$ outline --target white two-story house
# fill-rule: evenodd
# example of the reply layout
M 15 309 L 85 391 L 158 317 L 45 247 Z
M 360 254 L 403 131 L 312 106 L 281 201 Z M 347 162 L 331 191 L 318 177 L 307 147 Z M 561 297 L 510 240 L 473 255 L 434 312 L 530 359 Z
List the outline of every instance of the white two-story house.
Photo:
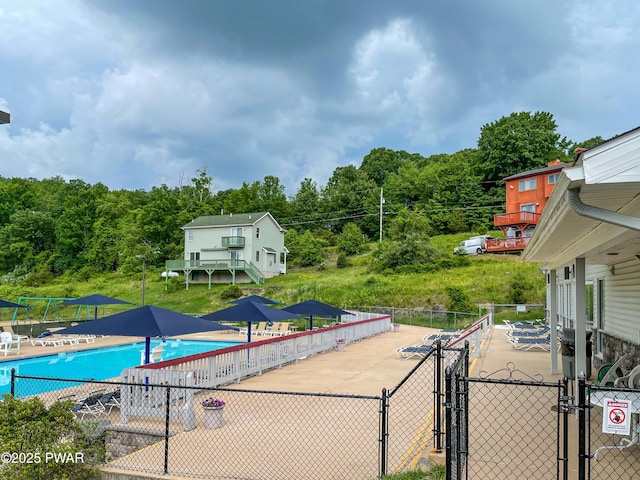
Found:
M 207 283 L 210 289 L 211 283 L 263 283 L 264 279 L 286 273 L 286 256 L 288 251 L 284 245 L 285 230 L 281 227 L 270 213 L 266 212 L 231 214 L 199 217 L 182 227 L 185 235 L 184 260 L 166 260 L 166 271 L 183 271 L 187 288 L 190 283 Z

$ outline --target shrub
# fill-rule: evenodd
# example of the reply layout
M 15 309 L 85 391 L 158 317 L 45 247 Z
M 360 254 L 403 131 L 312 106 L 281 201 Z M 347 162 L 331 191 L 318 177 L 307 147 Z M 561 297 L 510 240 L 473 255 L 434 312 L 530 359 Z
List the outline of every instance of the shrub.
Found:
M 445 289 L 448 298 L 447 307 L 448 311 L 461 312 L 473 312 L 477 310 L 477 307 L 471 304 L 468 294 L 460 287 L 447 286 Z
M 343 252 L 342 252 L 338 255 L 336 263 L 337 268 L 346 268 L 350 266 L 348 259 L 345 253 Z
M 229 285 L 221 291 L 220 295 L 222 299 L 235 299 L 241 297 L 243 294 L 242 288 L 237 285 Z
M 6 393 L 0 405 L 0 446 L 4 452 L 14 452 L 31 456 L 32 462 L 4 463 L 0 473 L 0 479 L 29 480 L 40 478 L 81 479 L 97 478 L 99 474 L 97 466 L 105 461 L 105 449 L 103 439 L 95 437 L 95 424 L 79 423 L 69 408 L 71 402 L 57 402 L 47 408 L 39 398 L 32 398 L 28 400 L 19 400 Z M 46 461 L 52 454 L 57 454 L 57 459 L 66 459 L 70 461 Z

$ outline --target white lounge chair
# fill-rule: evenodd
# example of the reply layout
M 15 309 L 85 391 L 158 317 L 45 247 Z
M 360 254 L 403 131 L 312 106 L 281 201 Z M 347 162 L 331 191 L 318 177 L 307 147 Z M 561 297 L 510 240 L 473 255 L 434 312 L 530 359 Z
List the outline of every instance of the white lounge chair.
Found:
M 274 336 L 283 336 L 291 333 L 290 327 L 289 329 L 290 322 L 274 322 L 270 330 L 265 331 L 265 335 Z
M 20 344 L 21 344 L 20 340 L 14 340 L 12 334 L 8 332 L 2 332 L 0 335 L 0 351 L 4 352 L 5 358 L 11 350 L 18 355 L 20 352 Z
M 56 347 L 63 346 L 64 342 L 60 339 L 58 339 L 51 337 L 43 337 L 29 340 L 33 346 L 52 346 Z
M 255 328 L 252 327 L 251 332 L 254 335 L 265 335 L 267 331 L 268 333 L 267 327 L 267 323 L 269 323 L 265 321 L 263 322 L 259 322 Z M 248 333 L 248 327 L 243 327 L 239 329 L 239 335 L 244 335 L 245 337 Z
M 159 344 L 152 348 L 149 355 L 149 363 L 153 363 L 157 362 L 162 361 L 162 355 L 164 344 Z M 144 349 L 140 351 L 141 355 L 141 359 L 140 364 L 143 365 L 145 361 L 145 351 Z
M 5 332 L 7 332 L 11 333 L 13 339 L 15 340 L 19 340 L 20 342 L 29 341 L 29 336 L 27 335 L 16 334 L 11 326 L 4 326 L 3 328 Z

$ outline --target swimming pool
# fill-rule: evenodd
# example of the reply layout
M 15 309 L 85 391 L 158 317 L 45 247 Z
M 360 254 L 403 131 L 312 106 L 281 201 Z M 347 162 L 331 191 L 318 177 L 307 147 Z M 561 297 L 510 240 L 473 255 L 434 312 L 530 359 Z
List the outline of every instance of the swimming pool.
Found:
M 11 368 L 16 368 L 16 374 L 22 375 L 60 378 L 105 380 L 119 376 L 123 369 L 140 365 L 141 353 L 144 348 L 144 341 L 131 344 L 91 349 L 74 352 L 62 352 L 51 355 L 14 360 L 0 363 L 0 394 L 10 393 Z M 242 342 L 201 341 L 191 340 L 176 340 L 166 339 L 161 359 L 166 360 L 219 349 L 244 343 Z M 73 383 L 54 381 L 40 381 L 17 378 L 15 392 L 16 396 L 25 396 L 34 395 L 72 386 L 78 383 Z M 151 348 L 159 344 L 161 340 L 151 341 Z

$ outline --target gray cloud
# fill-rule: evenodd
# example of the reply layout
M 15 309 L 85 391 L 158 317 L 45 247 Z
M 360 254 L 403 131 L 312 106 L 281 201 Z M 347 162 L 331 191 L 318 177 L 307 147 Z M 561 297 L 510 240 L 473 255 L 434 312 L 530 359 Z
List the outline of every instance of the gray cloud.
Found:
M 638 99 L 634 82 L 638 75 L 635 56 L 640 40 L 632 31 L 640 18 L 639 8 L 629 0 L 518 3 L 504 0 L 483 1 L 421 2 L 294 0 L 251 2 L 72 0 L 60 5 L 42 0 L 7 0 L 0 9 L 0 73 L 0 106 L 12 112 L 12 124 L 0 127 L 0 175 L 43 178 L 55 175 L 103 183 L 112 188 L 146 188 L 163 183 L 173 186 L 205 167 L 219 189 L 233 188 L 274 174 L 293 195 L 303 177 L 311 177 L 323 186 L 337 166 L 358 162 L 373 148 L 384 146 L 423 154 L 448 153 L 475 146 L 482 125 L 515 111 L 547 110 L 555 115 L 561 133 L 578 142 L 596 135 L 610 136 L 636 126 Z

